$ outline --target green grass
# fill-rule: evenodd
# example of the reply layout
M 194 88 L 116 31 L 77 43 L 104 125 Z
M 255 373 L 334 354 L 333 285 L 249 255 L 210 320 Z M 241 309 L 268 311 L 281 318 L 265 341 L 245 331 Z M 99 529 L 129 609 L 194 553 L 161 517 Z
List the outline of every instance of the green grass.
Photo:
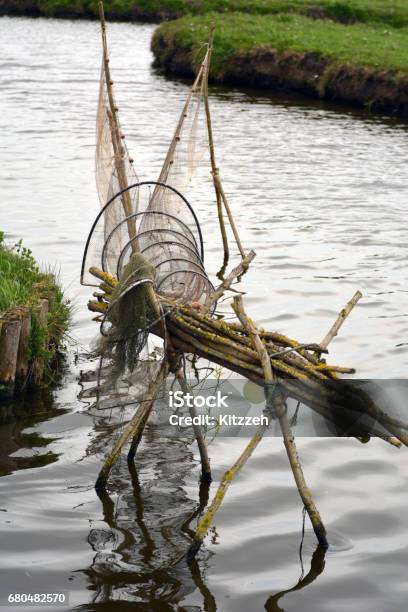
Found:
M 171 38 L 177 46 L 192 50 L 197 55 L 201 52 L 203 43 L 207 40 L 211 24 L 215 23 L 216 27 L 212 65 L 213 75 L 218 76 L 222 73 L 230 59 L 237 54 L 258 48 L 272 48 L 280 52 L 291 51 L 303 53 L 314 52 L 330 59 L 335 63 L 367 66 L 379 70 L 401 71 L 407 73 L 408 67 L 408 28 L 395 29 L 365 24 L 345 25 L 328 21 L 313 20 L 299 15 L 285 14 L 263 16 L 238 13 L 223 15 L 214 13 L 195 17 L 187 16 L 175 21 L 162 23 L 154 35 L 152 44 L 153 49 L 160 36 Z
M 6 311 L 15 306 L 28 304 L 34 292 L 32 286 L 42 280 L 42 275 L 36 263 L 29 250 L 24 248 L 20 242 L 12 248 L 6 247 L 3 240 L 3 236 L 0 232 L 0 313 Z
M 40 270 L 30 250 L 24 247 L 21 241 L 12 247 L 5 245 L 3 235 L 0 231 L 0 314 L 11 310 L 17 306 L 34 306 L 41 297 L 49 300 L 49 311 L 46 328 L 39 326 L 33 314 L 32 321 L 32 330 L 30 339 L 29 358 L 40 357 L 51 357 L 48 353 L 48 345 L 57 346 L 69 326 L 71 313 L 69 303 L 64 297 L 63 292 L 59 284 L 57 276 L 51 272 L 44 272 Z
M 312 11 L 315 16 L 321 15 L 338 21 L 347 22 L 359 21 L 364 22 L 380 22 L 393 27 L 399 27 L 408 26 L 408 0 L 402 0 L 104 0 L 105 10 L 108 18 L 122 19 L 126 20 L 143 16 L 154 19 L 166 17 L 175 18 L 188 14 L 203 14 L 209 12 L 240 12 L 265 15 L 286 12 L 291 12 L 309 15 Z M 6 0 L 5 4 L 22 12 L 30 9 L 49 16 L 77 16 L 98 17 L 98 0 Z

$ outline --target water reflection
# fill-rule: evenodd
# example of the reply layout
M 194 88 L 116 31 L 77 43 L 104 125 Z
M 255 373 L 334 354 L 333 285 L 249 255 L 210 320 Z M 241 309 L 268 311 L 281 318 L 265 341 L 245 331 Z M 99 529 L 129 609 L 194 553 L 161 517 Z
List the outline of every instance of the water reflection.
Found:
M 206 612 L 214 612 L 218 609 L 216 599 L 209 586 L 206 575 L 208 552 L 201 555 L 200 561 L 195 560 L 190 564 L 186 564 L 184 534 L 191 538 L 194 534 L 193 523 L 201 514 L 209 501 L 209 484 L 201 481 L 199 489 L 199 502 L 192 512 L 187 512 L 185 499 L 177 486 L 168 491 L 172 500 L 173 509 L 182 507 L 184 520 L 181 524 L 178 518 L 170 524 L 157 526 L 157 517 L 165 508 L 160 490 L 156 490 L 155 494 L 144 493 L 134 462 L 128 462 L 128 467 L 131 479 L 132 494 L 126 498 L 126 509 L 105 490 L 100 491 L 98 495 L 102 504 L 104 520 L 109 530 L 91 530 L 88 541 L 95 553 L 92 566 L 86 571 L 90 584 L 89 588 L 93 591 L 92 602 L 77 609 L 97 612 L 131 608 L 137 601 L 137 609 L 153 611 L 180 610 L 202 610 Z M 304 576 L 302 549 L 304 533 L 304 524 L 301 538 L 299 567 L 302 573 L 300 578 L 294 586 L 271 595 L 264 604 L 266 612 L 285 612 L 281 600 L 285 595 L 306 588 L 324 572 L 326 551 L 318 545 L 313 553 L 309 572 Z M 200 594 L 201 602 L 199 606 L 179 606 L 180 601 L 195 590 Z M 128 528 L 133 511 L 134 528 Z M 173 558 L 169 558 L 169 549 Z
M 325 565 L 325 556 L 327 551 L 321 547 L 317 546 L 312 556 L 310 570 L 306 575 L 301 577 L 296 585 L 288 589 L 279 592 L 271 596 L 266 602 L 264 607 L 267 612 L 285 612 L 285 609 L 279 605 L 279 601 L 286 595 L 292 592 L 298 591 L 308 586 L 312 583 L 323 573 Z
M 18 470 L 44 466 L 57 461 L 58 455 L 46 448 L 57 439 L 49 436 L 44 437 L 34 429 L 38 424 L 65 412 L 56 405 L 53 392 L 48 389 L 42 389 L 25 394 L 18 399 L 0 403 L 0 477 Z
M 112 480 L 112 493 L 102 491 L 98 493 L 102 505 L 105 527 L 90 530 L 88 541 L 95 553 L 92 566 L 86 570 L 93 603 L 79 609 L 89 610 L 98 609 L 115 610 L 118 602 L 124 600 L 136 602 L 150 610 L 170 610 L 187 595 L 198 589 L 203 598 L 205 609 L 215 610 L 215 601 L 208 589 L 205 578 L 197 562 L 189 567 L 185 561 L 185 554 L 193 532 L 191 525 L 208 503 L 209 493 L 208 484 L 201 483 L 198 505 L 185 494 L 184 480 L 196 466 L 187 442 L 168 438 L 152 424 L 147 426 L 145 438 L 137 458 L 137 469 L 133 462 L 122 462 L 115 470 Z M 99 450 L 105 446 L 105 440 L 103 435 L 99 440 Z M 207 551 L 203 556 L 203 566 L 210 555 Z M 130 473 L 130 488 L 125 481 L 129 480 Z

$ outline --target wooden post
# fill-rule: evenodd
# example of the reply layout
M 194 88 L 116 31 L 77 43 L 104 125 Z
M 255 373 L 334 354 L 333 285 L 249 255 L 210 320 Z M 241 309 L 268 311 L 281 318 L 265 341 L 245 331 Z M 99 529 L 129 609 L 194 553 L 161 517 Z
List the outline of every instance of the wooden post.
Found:
M 29 307 L 22 307 L 19 309 L 21 317 L 21 330 L 17 357 L 16 374 L 16 379 L 20 387 L 24 387 L 26 383 L 29 371 L 29 360 L 28 358 L 29 342 L 31 330 L 31 313 Z
M 246 463 L 260 442 L 269 425 L 269 423 L 259 427 L 244 450 L 231 468 L 224 473 L 216 493 L 208 509 L 199 522 L 192 542 L 187 552 L 186 559 L 188 563 L 191 563 L 200 548 L 207 533 L 212 523 L 213 519 L 223 500 L 227 491 L 233 480 Z
M 0 339 L 0 396 L 8 398 L 13 396 L 14 392 L 17 360 L 21 327 L 21 320 L 14 317 L 6 317 L 1 320 Z
M 204 312 L 208 312 L 210 310 L 212 305 L 216 303 L 225 292 L 229 289 L 236 278 L 242 276 L 246 271 L 251 261 L 255 258 L 256 254 L 255 252 L 251 250 L 234 269 L 230 273 L 214 291 L 208 297 L 204 306 Z

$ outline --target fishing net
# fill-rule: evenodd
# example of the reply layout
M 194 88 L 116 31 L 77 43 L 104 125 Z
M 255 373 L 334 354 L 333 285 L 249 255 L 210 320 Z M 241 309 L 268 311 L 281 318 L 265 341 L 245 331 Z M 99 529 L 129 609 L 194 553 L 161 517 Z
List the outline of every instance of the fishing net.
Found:
M 96 225 L 92 235 L 92 239 L 87 246 L 87 267 L 82 267 L 81 282 L 86 285 L 95 286 L 94 281 L 88 271 L 90 266 L 99 264 L 100 256 L 104 243 L 113 230 L 122 220 L 138 211 L 138 191 L 127 191 L 116 198 L 111 206 L 106 207 L 107 203 L 117 194 L 130 185 L 138 182 L 138 178 L 128 151 L 121 128 L 116 103 L 112 89 L 108 90 L 106 81 L 105 66 L 106 57 L 104 53 L 102 62 L 96 125 L 96 143 L 95 166 L 96 185 L 99 199 L 103 212 L 102 216 L 103 222 Z M 115 249 L 121 251 L 126 240 L 135 235 L 135 228 L 131 222 L 120 226 L 112 237 Z
M 208 51 L 185 102 L 165 159 L 158 181 L 139 181 L 122 134 L 111 82 L 104 26 L 102 30 L 104 50 L 100 82 L 97 117 L 96 182 L 101 208 L 92 226 L 86 245 L 82 263 L 81 284 L 97 287 L 100 283 L 94 276 L 95 268 L 109 279 L 117 279 L 118 283 L 109 295 L 107 311 L 101 317 L 101 337 L 97 340 L 96 353 L 101 359 L 101 368 L 110 374 L 104 377 L 107 391 L 131 376 L 140 375 L 139 369 L 152 360 L 146 352 L 150 330 L 158 321 L 158 313 L 152 309 L 151 288 L 165 299 L 162 323 L 167 312 L 177 303 L 205 302 L 214 289 L 206 273 L 203 262 L 204 252 L 201 229 L 193 208 L 183 194 L 208 147 L 208 138 L 205 113 L 205 97 L 209 55 Z M 102 283 L 102 291 L 108 286 Z
M 208 136 L 205 112 L 205 94 L 207 83 L 209 56 L 209 52 L 207 51 L 192 87 L 189 92 L 181 114 L 172 140 L 169 147 L 158 181 L 171 186 L 182 193 L 186 192 L 192 177 L 204 155 L 208 150 Z M 148 210 L 157 210 L 177 213 L 182 212 L 175 194 L 161 189 L 157 187 L 149 204 Z
M 121 280 L 125 268 L 134 253 L 139 252 L 145 256 L 156 270 L 155 279 L 156 290 L 170 299 L 185 302 L 197 301 L 203 303 L 213 289 L 204 269 L 203 258 L 203 243 L 199 223 L 192 207 L 182 193 L 188 186 L 195 170 L 208 146 L 208 138 L 205 121 L 205 93 L 209 56 L 207 52 L 184 106 L 157 182 L 138 182 L 126 146 L 120 136 L 120 127 L 112 92 L 107 86 L 104 63 L 102 67 L 97 120 L 96 178 L 99 198 L 103 207 L 96 219 L 88 239 L 83 260 L 81 282 L 86 285 L 98 286 L 89 271 L 92 266 L 100 267 L 105 272 Z
M 124 268 L 121 280 L 113 290 L 110 296 L 109 306 L 101 325 L 101 334 L 96 353 L 111 360 L 113 379 L 117 377 L 127 370 L 131 373 L 138 362 L 140 354 L 146 343 L 150 328 L 157 319 L 157 315 L 152 307 L 148 292 L 148 286 L 153 284 L 155 277 L 155 269 L 145 257 L 139 253 L 135 253 Z

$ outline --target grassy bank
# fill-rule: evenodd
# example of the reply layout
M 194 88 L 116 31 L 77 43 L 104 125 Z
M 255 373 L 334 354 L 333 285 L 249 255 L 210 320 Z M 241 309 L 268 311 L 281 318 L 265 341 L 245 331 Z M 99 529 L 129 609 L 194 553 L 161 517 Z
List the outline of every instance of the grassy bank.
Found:
M 314 20 L 300 15 L 284 14 L 263 16 L 238 13 L 224 14 L 211 13 L 198 17 L 185 17 L 175 21 L 161 24 L 154 34 L 152 48 L 158 65 L 171 72 L 182 74 L 191 74 L 202 52 L 202 44 L 207 38 L 212 22 L 216 25 L 211 77 L 217 82 L 231 82 L 274 89 L 278 88 L 296 91 L 319 97 L 342 100 L 402 114 L 408 114 L 408 28 L 392 29 L 377 25 L 359 23 L 346 25 L 329 21 Z
M 197 51 L 208 38 L 210 23 L 215 22 L 217 27 L 211 78 L 215 81 L 262 88 L 297 92 L 311 96 L 356 104 L 380 111 L 408 115 L 408 0 L 253 0 L 249 2 L 245 0 L 104 0 L 106 17 L 111 20 L 128 20 L 173 21 L 162 23 L 154 36 L 152 46 L 157 65 L 174 74 L 189 75 L 194 73 Z M 0 14 L 44 15 L 54 17 L 96 18 L 98 14 L 98 0 L 0 0 Z
M 241 12 L 258 15 L 271 15 L 284 12 L 296 13 L 319 18 L 327 18 L 345 23 L 360 22 L 379 22 L 394 27 L 408 26 L 408 2 L 404 0 L 242 0 L 104 0 L 105 10 L 108 19 L 125 20 L 138 20 L 145 19 L 155 21 L 178 18 L 187 14 L 199 15 L 211 12 Z M 94 18 L 98 16 L 98 4 L 96 0 L 0 0 L 0 14 L 39 15 L 51 17 Z
M 30 313 L 30 327 L 25 349 L 26 353 L 25 358 L 29 366 L 26 377 L 30 379 L 31 365 L 35 364 L 38 370 L 41 363 L 42 376 L 42 383 L 48 377 L 47 366 L 54 362 L 70 322 L 70 308 L 54 273 L 41 271 L 30 251 L 24 247 L 21 242 L 11 247 L 4 243 L 3 235 L 0 231 L 0 345 L 2 340 L 2 334 L 8 322 L 20 319 L 26 311 Z M 43 301 L 47 301 L 47 311 L 45 317 L 41 316 L 39 306 Z M 4 355 L 0 355 L 0 361 Z

